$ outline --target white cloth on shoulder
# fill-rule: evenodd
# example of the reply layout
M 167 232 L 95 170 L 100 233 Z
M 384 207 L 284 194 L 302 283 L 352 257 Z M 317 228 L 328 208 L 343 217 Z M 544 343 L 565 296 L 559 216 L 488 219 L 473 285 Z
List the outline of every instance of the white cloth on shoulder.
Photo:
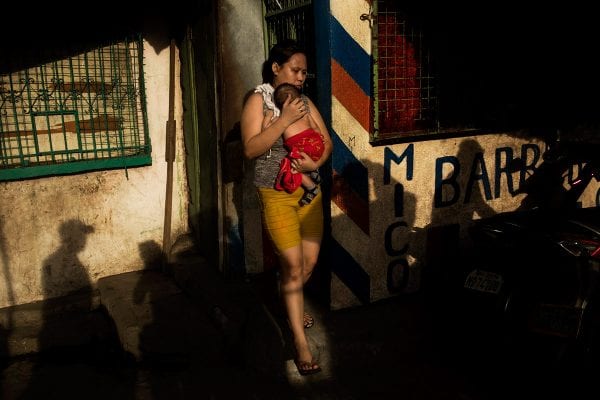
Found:
M 265 84 L 258 85 L 254 90 L 255 93 L 261 93 L 263 97 L 263 101 L 266 109 L 272 110 L 274 114 L 273 117 L 274 118 L 278 117 L 281 113 L 279 109 L 275 104 L 273 100 L 273 95 L 274 89 L 272 85 L 268 83 L 263 83 Z

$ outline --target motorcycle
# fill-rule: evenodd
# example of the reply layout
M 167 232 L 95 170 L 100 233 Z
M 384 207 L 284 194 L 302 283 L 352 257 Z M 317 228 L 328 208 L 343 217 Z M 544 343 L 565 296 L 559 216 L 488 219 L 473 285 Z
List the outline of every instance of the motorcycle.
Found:
M 469 229 L 473 252 L 462 273 L 460 293 L 461 309 L 472 334 L 498 340 L 497 356 L 517 355 L 522 358 L 527 354 L 541 363 L 558 367 L 597 367 L 600 342 L 600 207 L 578 208 L 577 200 L 592 180 L 600 180 L 600 146 L 581 143 L 563 143 L 556 141 L 546 152 L 542 163 L 520 190 L 528 194 L 521 209 L 475 221 Z M 573 164 L 580 164 L 578 175 L 565 190 L 563 182 Z M 551 181 L 555 187 L 548 187 Z

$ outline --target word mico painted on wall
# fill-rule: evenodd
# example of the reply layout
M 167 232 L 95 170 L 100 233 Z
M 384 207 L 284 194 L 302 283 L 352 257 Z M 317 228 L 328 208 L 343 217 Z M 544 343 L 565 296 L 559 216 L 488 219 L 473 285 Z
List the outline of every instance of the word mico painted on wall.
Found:
M 408 241 L 404 245 L 395 246 L 392 239 L 396 230 L 409 229 L 408 224 L 403 220 L 399 220 L 394 222 L 386 228 L 384 239 L 384 244 L 387 255 L 395 258 L 387 265 L 387 288 L 390 293 L 397 293 L 402 291 L 407 285 L 409 278 L 409 266 L 407 258 L 409 247 Z M 406 180 L 410 181 L 413 177 L 414 159 L 414 145 L 410 144 L 400 156 L 398 156 L 386 147 L 384 151 L 384 169 L 383 184 L 389 186 L 391 179 L 390 163 L 400 164 L 406 158 Z M 404 218 L 404 186 L 400 183 L 394 184 L 394 218 Z

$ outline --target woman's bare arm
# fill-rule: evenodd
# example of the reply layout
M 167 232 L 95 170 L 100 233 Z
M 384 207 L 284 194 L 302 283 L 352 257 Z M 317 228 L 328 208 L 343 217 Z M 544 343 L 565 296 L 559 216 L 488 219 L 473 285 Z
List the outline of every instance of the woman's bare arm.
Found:
M 265 153 L 277 140 L 282 134 L 287 127 L 305 115 L 307 111 L 299 98 L 292 101 L 286 100 L 282 108 L 281 115 L 270 124 L 263 129 L 264 114 L 263 113 L 263 102 L 262 95 L 258 93 L 253 93 L 247 100 L 242 110 L 242 114 L 240 123 L 241 127 L 241 134 L 244 151 L 244 155 L 249 159 L 253 159 Z

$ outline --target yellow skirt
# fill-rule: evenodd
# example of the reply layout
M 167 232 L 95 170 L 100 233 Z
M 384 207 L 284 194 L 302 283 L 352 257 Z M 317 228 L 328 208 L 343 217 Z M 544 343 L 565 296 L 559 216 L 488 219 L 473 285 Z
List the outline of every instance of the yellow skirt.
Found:
M 322 195 L 321 190 L 309 205 L 300 206 L 299 202 L 305 190 L 301 187 L 290 194 L 286 192 L 268 188 L 258 188 L 258 195 L 260 203 L 263 225 L 269 235 L 277 253 L 281 251 L 301 244 L 302 239 L 314 238 L 320 241 L 323 234 L 323 218 Z

